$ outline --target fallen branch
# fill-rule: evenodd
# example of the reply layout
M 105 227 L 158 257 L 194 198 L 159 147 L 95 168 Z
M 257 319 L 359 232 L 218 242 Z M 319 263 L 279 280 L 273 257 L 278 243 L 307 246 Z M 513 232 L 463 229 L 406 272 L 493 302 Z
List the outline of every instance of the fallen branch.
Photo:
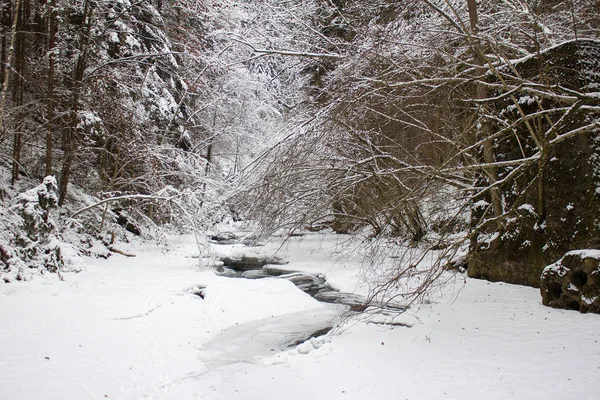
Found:
M 391 321 L 387 322 L 383 321 L 369 321 L 366 323 L 372 324 L 388 326 L 395 326 L 411 328 L 413 327 L 413 324 L 408 323 L 404 322 L 399 322 Z
M 134 254 L 127 253 L 121 250 L 115 248 L 109 245 L 108 250 L 115 253 L 120 254 L 127 257 L 136 257 L 136 255 Z

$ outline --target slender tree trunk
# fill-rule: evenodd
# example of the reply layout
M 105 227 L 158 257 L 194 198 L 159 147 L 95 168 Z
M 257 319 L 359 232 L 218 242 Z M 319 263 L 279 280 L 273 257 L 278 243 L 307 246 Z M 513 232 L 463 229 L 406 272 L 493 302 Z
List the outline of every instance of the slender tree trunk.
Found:
M 15 116 L 14 129 L 12 171 L 11 184 L 14 185 L 19 178 L 19 174 L 21 163 L 21 154 L 23 142 L 23 112 L 22 108 L 23 102 L 25 82 L 25 54 L 26 50 L 25 43 L 25 39 L 26 21 L 28 16 L 29 0 L 25 0 L 24 2 L 20 2 L 19 7 L 16 8 L 17 21 L 14 46 L 15 62 L 14 64 L 15 76 L 12 95 L 13 106 L 17 112 Z
M 205 173 L 205 177 L 208 178 L 210 174 L 210 169 L 212 161 L 213 146 L 214 136 L 209 139 L 209 143 L 207 149 L 206 160 Z M 200 202 L 201 205 L 203 205 L 207 186 L 206 181 L 202 185 L 201 196 L 202 200 Z M 213 131 L 214 133 L 214 128 L 216 117 L 214 117 L 213 122 Z M 216 116 L 216 113 L 213 115 Z
M 213 142 L 213 138 L 209 138 L 209 143 L 207 149 L 206 161 L 207 161 L 205 169 L 205 176 L 209 177 L 208 176 L 210 172 L 210 167 L 212 162 Z
M 6 99 L 8 90 L 9 82 L 9 78 L 14 50 L 19 15 L 20 1 L 22 0 L 16 0 L 15 9 L 11 32 L 11 40 L 6 61 L 4 68 L 2 91 L 0 98 L 0 130 L 4 131 L 4 122 Z
M 81 26 L 82 32 L 80 36 L 79 53 L 74 72 L 72 95 L 72 100 L 69 125 L 63 133 L 65 155 L 64 156 L 60 184 L 60 192 L 58 205 L 62 206 L 66 199 L 71 171 L 74 157 L 78 143 L 77 132 L 79 105 L 83 83 L 83 76 L 85 69 L 89 47 L 90 32 L 91 28 L 93 12 L 93 7 L 88 0 L 84 4 L 84 18 Z
M 470 23 L 471 31 L 474 33 L 478 32 L 477 31 L 478 21 L 477 0 L 467 0 L 468 8 Z
M 53 175 L 53 167 L 52 150 L 54 131 L 55 99 L 54 91 L 55 69 L 55 55 L 54 53 L 56 41 L 57 26 L 56 15 L 56 0 L 51 0 L 48 5 L 50 12 L 48 22 L 48 74 L 47 97 L 47 116 L 46 139 L 45 168 L 45 175 Z
M 478 38 L 478 14 L 476 0 L 467 0 L 471 32 L 472 48 L 475 63 L 478 67 L 477 75 L 483 80 L 486 72 L 484 53 L 480 42 Z M 486 120 L 487 106 L 482 102 L 480 102 L 479 116 L 478 120 L 480 127 L 479 134 L 482 139 L 491 137 L 489 124 Z M 493 139 L 484 140 L 483 147 L 483 157 L 485 164 L 491 165 L 495 160 L 495 152 Z M 490 190 L 490 194 L 493 211 L 496 217 L 502 215 L 502 205 L 498 188 L 494 186 Z M 475 93 L 475 99 L 479 100 L 483 100 L 489 97 L 487 87 L 482 84 L 476 84 Z M 490 185 L 494 185 L 497 181 L 497 171 L 495 167 L 490 166 L 483 169 Z
M 8 29 L 11 25 L 11 0 L 2 0 L 2 17 L 1 21 L 2 25 L 2 47 L 1 51 L 0 70 L 0 81 L 3 85 L 5 74 L 6 68 L 6 64 L 8 49 L 7 47 Z
M 22 127 L 18 123 L 15 127 L 15 131 L 13 139 L 12 169 L 11 174 L 11 185 L 15 185 L 16 182 L 19 178 L 19 173 L 21 162 L 20 157 L 22 145 L 22 135 L 21 131 Z
M 216 127 L 216 110 L 213 114 L 212 128 L 207 149 L 206 159 L 207 163 L 205 169 L 205 175 L 207 178 L 210 172 L 210 168 L 212 161 L 213 145 L 215 134 L 214 134 Z M 206 186 L 205 184 L 204 187 Z M 204 189 L 203 192 L 204 194 Z

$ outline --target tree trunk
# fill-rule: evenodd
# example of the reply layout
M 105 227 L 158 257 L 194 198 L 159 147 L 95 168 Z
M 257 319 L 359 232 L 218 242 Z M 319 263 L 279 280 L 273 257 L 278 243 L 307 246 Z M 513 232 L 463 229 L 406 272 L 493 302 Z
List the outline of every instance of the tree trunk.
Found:
M 8 29 L 11 25 L 11 13 L 12 15 L 11 6 L 11 0 L 2 0 L 2 11 L 1 9 L 2 15 L 1 21 L 2 25 L 2 41 L 1 45 L 2 47 L 1 51 L 0 70 L 0 81 L 3 85 L 5 74 L 8 49 L 7 47 Z
M 69 125 L 65 129 L 63 133 L 64 145 L 64 156 L 60 184 L 60 192 L 58 205 L 62 206 L 66 199 L 71 171 L 74 157 L 78 144 L 77 131 L 78 121 L 79 103 L 82 91 L 83 81 L 83 76 L 85 69 L 89 47 L 89 43 L 93 12 L 93 7 L 88 0 L 84 4 L 84 17 L 82 22 L 78 57 L 74 72 L 72 95 L 72 100 Z
M 476 72 L 480 79 L 485 79 L 486 69 L 485 65 L 486 61 L 482 47 L 478 37 L 478 14 L 476 0 L 467 0 L 471 32 L 471 44 L 475 63 L 478 67 Z M 498 188 L 494 186 L 497 181 L 497 172 L 496 168 L 492 166 L 484 167 L 484 172 L 491 187 L 490 194 L 494 217 L 502 215 L 502 205 Z M 487 106 L 481 102 L 479 104 L 479 115 L 478 122 L 480 126 L 479 131 L 479 137 L 483 139 L 490 137 L 490 129 L 489 124 L 486 120 Z M 493 139 L 488 139 L 483 142 L 483 157 L 484 163 L 490 165 L 494 163 L 495 159 L 495 152 Z M 478 82 L 475 89 L 475 100 L 483 100 L 488 98 L 488 88 L 484 85 Z
M 48 5 L 50 12 L 48 22 L 48 74 L 47 97 L 47 116 L 46 139 L 45 166 L 45 175 L 53 175 L 53 167 L 52 150 L 54 131 L 55 99 L 54 91 L 55 69 L 55 55 L 54 53 L 56 41 L 57 26 L 56 15 L 56 0 L 51 0 Z
M 19 178 L 19 174 L 21 163 L 21 153 L 23 142 L 23 109 L 22 111 L 25 81 L 25 41 L 26 21 L 28 14 L 29 0 L 23 2 L 19 2 L 19 6 L 15 8 L 17 24 L 16 25 L 14 51 L 15 65 L 14 63 L 15 76 L 12 95 L 13 107 L 17 110 L 14 123 L 14 130 L 12 170 L 11 184 L 14 185 Z
M 15 9 L 11 32 L 11 39 L 10 46 L 8 50 L 8 54 L 6 60 L 6 64 L 4 65 L 2 93 L 0 97 L 0 130 L 4 131 L 4 126 L 5 106 L 9 83 L 9 78 L 12 60 L 14 52 L 14 48 L 15 44 L 18 20 L 19 16 L 20 0 L 16 0 Z

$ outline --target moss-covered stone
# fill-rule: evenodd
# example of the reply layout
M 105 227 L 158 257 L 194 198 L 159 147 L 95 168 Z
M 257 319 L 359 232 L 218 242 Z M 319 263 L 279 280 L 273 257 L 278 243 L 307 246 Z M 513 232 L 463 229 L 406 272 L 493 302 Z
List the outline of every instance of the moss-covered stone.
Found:
M 502 281 L 539 287 L 541 274 L 545 266 L 555 262 L 570 250 L 586 248 L 600 248 L 600 129 L 594 129 L 551 144 L 558 136 L 600 120 L 600 114 L 597 110 L 599 99 L 593 95 L 582 97 L 578 107 L 565 114 L 575 101 L 533 95 L 529 93 L 514 93 L 520 109 L 515 106 L 514 100 L 507 96 L 502 97 L 493 104 L 493 109 L 502 123 L 492 127 L 495 132 L 507 125 L 515 125 L 506 135 L 498 137 L 494 144 L 497 161 L 507 161 L 536 156 L 540 148 L 534 140 L 541 141 L 543 150 L 536 161 L 519 167 L 509 166 L 497 169 L 499 181 L 507 178 L 499 188 L 499 194 L 502 201 L 503 215 L 497 219 L 492 218 L 490 193 L 485 193 L 474 201 L 472 213 L 471 250 L 468 266 L 469 276 L 496 281 Z M 564 43 L 513 65 L 519 74 L 508 73 L 504 80 L 511 85 L 526 82 L 546 85 L 547 90 L 569 96 L 575 91 L 589 94 L 598 91 L 600 76 L 600 41 L 580 40 Z M 523 114 L 530 115 L 541 110 L 547 111 L 542 115 L 531 117 L 527 123 L 515 123 Z M 489 184 L 484 176 L 479 176 L 477 184 L 483 188 Z
M 589 312 L 600 313 L 600 250 L 577 250 L 566 253 L 559 261 L 546 267 L 541 275 L 541 292 L 543 304 L 551 307 L 578 310 L 582 312 Z

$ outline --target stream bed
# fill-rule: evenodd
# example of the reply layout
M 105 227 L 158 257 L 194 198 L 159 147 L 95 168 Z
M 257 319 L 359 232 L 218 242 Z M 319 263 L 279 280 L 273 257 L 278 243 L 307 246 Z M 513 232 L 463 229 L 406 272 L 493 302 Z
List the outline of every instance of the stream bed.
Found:
M 287 261 L 274 257 L 259 257 L 242 255 L 237 257 L 222 257 L 220 261 L 224 264 L 216 270 L 220 275 L 235 278 L 257 279 L 270 278 L 285 279 L 293 283 L 301 290 L 321 302 L 344 305 L 352 312 L 362 312 L 370 305 L 367 298 L 358 294 L 343 292 L 328 283 L 325 275 L 320 273 L 310 273 L 286 268 Z M 406 310 L 405 306 L 388 302 L 383 308 L 387 311 L 402 312 Z
M 342 292 L 329 284 L 325 275 L 304 272 L 285 268 L 284 265 L 288 263 L 278 258 L 267 258 L 259 257 L 241 256 L 239 257 L 226 257 L 220 258 L 224 265 L 217 270 L 220 275 L 235 278 L 257 279 L 270 278 L 274 278 L 285 279 L 295 284 L 298 288 L 319 301 L 327 303 L 340 304 L 348 307 L 350 311 L 361 312 L 367 307 L 367 299 L 363 296 L 351 293 Z
M 258 357 L 268 356 L 302 344 L 313 338 L 325 335 L 346 315 L 360 313 L 369 306 L 367 298 L 358 294 L 343 292 L 327 282 L 327 278 L 324 274 L 306 272 L 287 267 L 288 261 L 275 257 L 241 255 L 220 257 L 222 265 L 216 268 L 217 274 L 224 277 L 239 279 L 259 279 L 272 278 L 288 280 L 301 290 L 324 305 L 309 312 L 295 312 L 291 313 L 233 326 L 222 332 L 210 341 L 205 348 L 205 359 L 208 365 L 216 367 L 241 362 L 251 362 Z M 226 234 L 218 237 L 214 236 L 210 239 L 214 244 L 231 245 L 240 243 L 239 239 L 232 234 Z M 386 305 L 385 310 L 395 312 L 401 312 L 405 310 L 404 306 Z M 201 290 L 198 295 L 203 295 Z

